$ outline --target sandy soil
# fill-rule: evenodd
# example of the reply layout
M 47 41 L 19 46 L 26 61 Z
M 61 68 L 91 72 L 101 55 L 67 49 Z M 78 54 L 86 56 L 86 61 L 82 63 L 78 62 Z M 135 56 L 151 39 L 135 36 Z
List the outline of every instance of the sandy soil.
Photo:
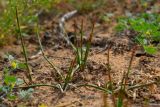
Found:
M 73 79 L 72 83 L 74 87 L 72 87 L 63 94 L 58 90 L 53 88 L 47 87 L 38 87 L 34 88 L 34 93 L 28 101 L 25 101 L 18 99 L 14 101 L 9 101 L 6 99 L 2 102 L 9 107 L 37 107 L 43 103 L 49 107 L 104 107 L 104 93 L 93 88 L 85 87 L 75 87 L 80 84 L 84 84 L 86 83 L 90 84 L 94 84 L 102 86 L 108 81 L 108 71 L 106 70 L 107 58 L 107 49 L 104 48 L 112 42 L 113 45 L 110 51 L 110 56 L 111 74 L 115 88 L 119 87 L 123 74 L 123 72 L 127 71 L 132 52 L 133 46 L 135 44 L 128 44 L 132 41 L 128 35 L 133 35 L 124 33 L 119 35 L 115 33 L 114 28 L 116 24 L 116 15 L 122 13 L 118 11 L 114 8 L 110 9 L 105 10 L 107 11 L 114 12 L 115 16 L 108 22 L 99 23 L 97 20 L 95 24 L 96 25 L 90 53 L 87 62 L 87 66 L 84 72 L 76 73 Z M 64 42 L 58 36 L 55 31 L 57 24 L 58 23 L 54 23 L 56 19 L 52 20 L 46 20 L 43 27 L 47 30 L 41 31 L 41 37 L 45 51 L 46 56 L 48 56 L 49 60 L 62 70 L 65 75 L 68 68 L 75 55 L 74 54 L 73 49 Z M 138 57 L 134 56 L 132 67 L 129 77 L 128 85 L 131 86 L 138 84 L 146 84 L 154 81 L 160 77 L 160 55 L 158 52 L 156 55 L 152 56 L 143 55 Z M 32 69 L 32 75 L 34 83 L 41 84 L 55 84 L 59 82 L 55 76 L 52 72 L 54 71 L 41 55 L 35 58 L 30 58 L 39 52 L 39 47 L 34 34 L 31 38 L 26 38 L 26 42 L 29 55 L 29 63 Z M 128 107 L 132 107 L 130 106 L 133 105 L 133 107 L 141 107 L 141 105 L 148 101 L 151 107 L 160 107 L 160 88 L 159 84 L 154 84 L 147 87 L 138 88 L 127 91 L 128 99 Z M 78 27 L 81 24 L 79 20 L 83 20 L 85 24 L 84 28 L 85 36 L 87 38 L 91 28 L 90 17 L 102 11 L 102 10 L 92 12 L 88 15 L 78 15 L 74 17 L 65 24 L 67 32 L 74 32 L 73 24 L 76 19 Z M 23 60 L 21 52 L 21 46 L 17 43 L 10 46 L 6 46 L 2 48 L 0 53 L 1 57 L 7 52 L 13 55 L 17 60 Z M 16 76 L 23 78 L 27 81 L 23 71 L 20 70 L 15 73 Z M 108 107 L 112 107 L 112 103 L 111 96 L 107 94 L 107 101 Z M 49 32 L 52 37 L 48 40 L 44 40 L 45 32 Z M 0 69 L 2 70 L 5 63 L 2 61 Z M 2 73 L 0 71 L 0 76 Z M 139 50 L 135 51 L 138 52 Z

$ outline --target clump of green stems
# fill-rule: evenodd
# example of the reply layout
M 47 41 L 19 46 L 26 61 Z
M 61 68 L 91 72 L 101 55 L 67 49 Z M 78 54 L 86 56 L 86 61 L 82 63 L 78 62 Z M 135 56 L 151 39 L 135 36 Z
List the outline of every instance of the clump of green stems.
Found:
M 74 58 L 74 59 L 71 63 L 67 74 L 68 75 L 64 76 L 62 74 L 55 65 L 51 62 L 49 60 L 45 55 L 41 42 L 39 35 L 39 28 L 37 24 L 37 37 L 39 42 L 40 48 L 40 49 L 44 58 L 51 66 L 56 72 L 64 83 L 65 84 L 61 83 L 63 84 L 58 84 L 58 88 L 60 88 L 62 92 L 66 91 L 69 84 L 72 80 L 75 72 L 79 70 L 79 68 L 82 72 L 84 70 L 86 63 L 90 47 L 91 43 L 91 42 L 93 35 L 94 24 L 93 24 L 91 33 L 88 40 L 86 48 L 86 49 L 85 53 L 82 49 L 83 48 L 82 45 L 83 40 L 82 39 L 83 39 L 82 30 L 84 28 L 81 28 L 81 49 L 79 51 L 79 48 L 74 48 L 72 49 L 76 49 L 76 58 Z M 82 27 L 84 25 L 80 26 Z M 76 47 L 73 45 L 72 45 L 72 46 Z
M 27 70 L 26 74 L 30 82 L 31 83 L 32 83 L 31 70 L 29 66 L 28 61 L 27 52 L 26 51 L 24 42 L 21 30 L 20 25 L 18 13 L 17 7 L 15 7 L 16 14 L 17 26 L 18 31 L 20 40 L 21 40 L 21 45 L 23 50 L 23 54 L 25 59 L 25 63 L 27 68 Z
M 83 20 L 81 24 L 80 34 L 81 38 L 80 36 L 80 49 L 77 44 L 77 48 L 73 43 L 72 46 L 73 50 L 76 52 L 76 56 L 75 58 L 71 63 L 67 74 L 64 80 L 64 82 L 63 86 L 61 86 L 63 91 L 67 90 L 67 88 L 69 84 L 72 80 L 75 72 L 79 70 L 82 71 L 84 71 L 86 64 L 86 63 L 88 56 L 89 51 L 91 43 L 91 42 L 93 35 L 94 24 L 93 24 L 91 32 L 89 38 L 87 42 L 86 49 L 87 50 L 83 51 Z M 75 35 L 76 41 L 77 39 Z
M 120 88 L 115 89 L 113 85 L 113 81 L 111 77 L 111 68 L 109 60 L 109 53 L 110 47 L 108 47 L 108 53 L 107 58 L 108 62 L 107 60 L 108 63 L 106 67 L 108 72 L 109 83 L 108 81 L 104 86 L 100 86 L 92 84 L 82 84 L 78 86 L 80 87 L 84 86 L 87 87 L 91 87 L 103 92 L 104 92 L 104 96 L 103 98 L 104 100 L 103 99 L 104 103 L 104 107 L 107 107 L 107 101 L 106 103 L 107 94 L 111 94 L 112 95 L 112 99 L 114 106 L 115 107 L 123 107 L 123 102 L 124 98 L 128 97 L 126 96 L 127 94 L 125 93 L 129 90 L 132 90 L 138 88 L 145 87 L 149 86 L 153 84 L 157 84 L 160 83 L 160 79 L 156 81 L 150 83 L 144 84 L 138 84 L 134 86 L 131 86 L 127 87 L 127 83 L 131 69 L 134 57 L 137 47 L 138 46 L 135 46 L 132 52 L 128 67 L 127 72 L 124 72 L 123 76 L 121 81 Z M 118 99 L 116 102 L 115 96 L 116 92 L 118 95 Z
M 18 88 L 30 88 L 42 86 L 46 86 L 51 87 L 58 88 L 62 91 L 60 92 L 65 92 L 70 84 L 73 78 L 75 72 L 79 70 L 82 71 L 84 71 L 86 64 L 88 56 L 92 38 L 93 38 L 93 34 L 94 24 L 92 26 L 92 30 L 88 39 L 87 43 L 85 47 L 86 48 L 84 51 L 83 46 L 83 20 L 81 24 L 80 35 L 80 48 L 77 44 L 77 46 L 72 45 L 73 48 L 76 54 L 76 57 L 72 60 L 68 71 L 66 76 L 62 75 L 62 72 L 52 63 L 49 60 L 45 54 L 45 53 L 42 46 L 39 35 L 39 28 L 37 24 L 37 35 L 41 51 L 44 58 L 51 66 L 56 72 L 59 76 L 63 82 L 64 83 L 59 83 L 58 85 L 40 84 L 34 84 L 26 86 L 21 87 L 16 87 Z M 123 106 L 123 101 L 126 91 L 129 90 L 154 84 L 159 82 L 160 81 L 156 82 L 145 84 L 133 86 L 126 88 L 127 84 L 127 82 L 131 68 L 134 56 L 136 49 L 133 49 L 127 72 L 124 72 L 124 74 L 121 82 L 120 89 L 114 89 L 113 84 L 113 82 L 111 76 L 111 68 L 109 58 L 109 51 L 110 47 L 108 48 L 108 52 L 107 61 L 108 63 L 106 67 L 109 74 L 108 73 L 109 82 L 105 84 L 105 86 L 104 87 L 95 85 L 93 84 L 89 84 L 79 85 L 82 86 L 86 86 L 95 88 L 105 93 L 106 94 L 111 94 L 114 105 L 114 106 L 121 107 Z M 30 72 L 31 72 L 28 64 L 28 60 L 24 42 L 21 30 L 20 25 L 17 8 L 15 8 L 16 12 L 16 16 L 18 29 L 19 36 L 20 38 L 23 51 L 26 65 L 27 69 L 27 72 L 26 72 L 28 79 L 29 77 L 30 82 L 32 82 L 32 78 Z M 117 106 L 114 96 L 114 94 L 117 93 L 118 91 L 118 97 Z
M 75 45 L 76 49 L 76 54 L 77 62 L 79 66 L 81 71 L 84 71 L 86 64 L 86 63 L 88 56 L 91 45 L 91 43 L 93 36 L 94 24 L 93 22 L 92 27 L 90 35 L 88 39 L 85 47 L 83 47 L 83 34 L 84 36 L 83 31 L 83 19 L 81 23 L 80 34 L 80 43 L 77 42 L 76 47 Z M 77 39 L 77 35 L 76 37 L 76 41 L 79 41 Z
M 62 86 L 63 91 L 66 91 L 68 86 L 69 86 L 69 84 L 73 78 L 74 74 L 78 69 L 79 66 L 76 67 L 78 68 L 74 68 L 74 67 L 76 63 L 76 59 L 74 59 L 71 63 L 67 74 L 65 78 L 63 88 Z
M 74 48 L 72 49 L 77 49 L 76 52 L 77 52 L 78 49 L 78 54 L 76 53 L 76 56 L 73 61 L 72 60 L 68 71 L 68 72 L 66 76 L 63 76 L 62 74 L 54 64 L 50 61 L 49 60 L 45 54 L 43 49 L 39 35 L 39 28 L 37 24 L 37 37 L 39 42 L 40 48 L 41 51 L 44 58 L 51 66 L 56 72 L 59 76 L 63 82 L 64 83 L 60 83 L 56 85 L 54 84 L 55 85 L 43 84 L 34 84 L 27 86 L 19 87 L 22 88 L 30 88 L 42 86 L 45 86 L 57 88 L 61 90 L 61 92 L 65 92 L 68 88 L 68 85 L 69 87 L 71 81 L 72 81 L 74 74 L 74 73 L 80 69 L 82 70 L 83 68 L 84 70 L 87 59 L 91 43 L 91 42 L 93 35 L 94 24 L 93 24 L 91 33 L 90 35 L 87 43 L 86 50 L 85 52 L 82 52 L 82 34 L 81 37 L 81 51 L 79 52 L 78 48 Z M 77 61 L 78 56 L 80 59 Z M 85 63 L 81 64 L 81 62 L 82 61 Z M 80 56 L 83 56 L 83 59 L 82 57 Z M 82 55 L 83 54 L 84 54 L 84 56 Z M 72 46 L 74 46 L 73 44 Z M 81 54 L 79 54 L 80 52 Z M 81 68 L 82 66 L 82 69 Z M 93 86 L 94 88 L 94 85 Z M 102 89 L 103 91 L 103 88 Z
M 76 49 L 76 56 L 71 62 L 68 72 L 66 76 L 63 76 L 61 72 L 56 68 L 54 64 L 51 63 L 45 55 L 42 46 L 39 35 L 39 29 L 37 26 L 37 35 L 39 42 L 39 43 L 42 53 L 43 56 L 51 66 L 57 73 L 61 78 L 63 81 L 63 83 L 59 83 L 58 85 L 38 84 L 34 84 L 26 87 L 20 87 L 23 88 L 31 88 L 41 86 L 47 86 L 60 89 L 62 91 L 60 92 L 65 92 L 68 88 L 69 85 L 73 78 L 75 72 L 79 70 L 83 72 L 86 62 L 88 55 L 88 54 L 90 47 L 93 34 L 93 30 L 94 26 L 93 24 L 92 31 L 88 40 L 87 44 L 86 51 L 83 51 L 82 42 L 83 44 L 83 32 L 82 34 L 83 28 L 83 21 L 82 21 L 80 33 L 81 34 L 80 47 L 79 49 L 78 44 L 76 48 L 73 49 Z M 153 84 L 155 84 L 155 81 L 154 83 L 144 84 L 140 85 L 132 86 L 126 89 L 127 81 L 131 68 L 132 63 L 134 55 L 136 48 L 132 53 L 131 58 L 128 69 L 126 73 L 124 73 L 121 84 L 120 89 L 115 89 L 113 88 L 113 84 L 111 76 L 111 68 L 109 58 L 109 51 L 111 47 L 111 45 L 108 49 L 107 62 L 109 63 L 106 66 L 107 69 L 109 73 L 108 75 L 109 81 L 109 83 L 105 83 L 107 84 L 103 87 L 92 84 L 89 84 L 79 85 L 79 87 L 84 86 L 93 87 L 91 88 L 96 88 L 96 89 L 101 91 L 105 93 L 103 94 L 112 94 L 112 100 L 114 104 L 115 107 L 122 107 L 123 105 L 123 97 L 127 89 L 128 90 L 129 90 L 141 87 L 147 86 Z M 119 93 L 118 96 L 117 106 L 114 94 L 118 92 Z M 84 62 L 85 62 L 85 63 L 81 63 Z
M 68 85 L 72 78 L 74 73 L 75 72 L 72 72 L 77 70 L 75 69 L 74 68 L 75 63 L 72 61 L 70 66 L 66 77 L 62 75 L 62 74 L 56 66 L 49 60 L 45 54 L 44 49 L 43 49 L 41 41 L 39 35 L 39 27 L 37 23 L 36 30 L 36 34 L 39 42 L 41 53 L 42 51 L 42 55 L 44 58 L 51 66 L 56 72 L 61 79 L 64 83 L 60 84 L 62 83 L 54 84 L 33 84 L 25 86 L 14 87 L 14 89 L 21 88 L 21 89 L 25 89 L 39 87 L 50 87 L 60 89 L 60 90 L 62 93 L 67 90 Z

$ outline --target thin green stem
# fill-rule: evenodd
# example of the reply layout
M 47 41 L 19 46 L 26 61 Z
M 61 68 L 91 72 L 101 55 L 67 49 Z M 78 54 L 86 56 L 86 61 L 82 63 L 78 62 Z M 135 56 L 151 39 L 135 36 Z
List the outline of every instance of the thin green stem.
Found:
M 36 33 L 37 36 L 40 48 L 41 51 L 44 58 L 50 65 L 57 73 L 61 78 L 63 81 L 64 79 L 64 77 L 63 76 L 56 66 L 52 63 L 51 63 L 45 54 L 43 48 L 40 38 L 39 33 L 39 27 L 37 23 L 37 35 Z
M 83 21 L 82 19 L 80 32 L 81 39 L 80 43 L 81 51 L 81 61 L 83 58 Z
M 108 64 L 107 65 L 108 71 L 108 75 L 109 81 L 110 89 L 112 92 L 112 99 L 115 107 L 116 107 L 116 102 L 113 91 L 113 84 L 111 76 L 111 72 L 110 59 L 110 52 L 111 44 L 108 48 L 107 60 Z
M 81 85 L 76 86 L 78 87 L 82 87 L 83 86 L 87 87 L 91 87 L 99 90 L 110 94 L 113 93 L 109 90 L 107 90 L 107 89 L 96 85 L 90 84 L 83 84 Z
M 137 46 L 136 48 L 135 46 L 132 52 L 131 57 L 129 64 L 128 69 L 126 73 L 124 71 L 123 77 L 121 83 L 121 85 L 118 95 L 119 93 L 118 98 L 118 105 L 121 105 L 122 107 L 123 101 L 124 97 L 123 99 L 126 88 L 127 82 L 131 68 L 134 56 Z
M 159 84 L 160 82 L 160 81 L 153 81 L 155 82 L 151 82 L 146 84 L 141 84 L 133 86 L 131 86 L 128 88 L 126 89 L 129 90 L 130 90 L 138 88 L 145 87 L 155 84 Z
M 71 63 L 69 68 L 68 73 L 65 79 L 65 82 L 63 87 L 63 91 L 65 91 L 66 90 L 69 83 L 72 79 L 73 77 L 73 72 L 74 74 L 73 70 L 74 71 L 73 69 L 76 61 L 76 57 Z
M 125 80 L 124 89 L 125 91 L 125 86 L 126 86 L 129 75 L 131 68 L 134 56 L 135 52 L 137 47 L 133 47 L 135 48 L 133 49 L 131 57 L 128 68 L 127 73 L 125 76 L 124 82 Z
M 18 14 L 17 6 L 16 8 L 15 6 L 16 16 L 16 17 L 18 29 L 19 36 L 21 41 L 21 45 L 23 50 L 23 54 L 24 56 L 27 69 L 27 74 L 26 74 L 30 82 L 32 82 L 31 71 L 30 66 L 29 68 L 28 61 L 27 52 L 26 51 L 24 42 L 21 30 L 20 25 Z
M 93 37 L 94 27 L 94 23 L 93 23 L 91 32 L 88 40 L 85 54 L 84 59 L 84 63 L 82 67 L 82 71 L 84 71 L 86 64 L 87 59 L 88 57 L 89 51 L 91 44 L 92 39 Z
M 109 61 L 110 53 L 109 55 L 110 50 L 110 46 L 108 49 L 107 59 L 108 65 L 107 63 L 108 72 L 108 76 L 111 87 L 111 91 L 113 89 L 112 84 L 111 72 L 110 59 Z
M 44 86 L 48 87 L 59 88 L 55 85 L 43 84 L 34 84 L 32 85 L 24 86 L 18 87 L 14 87 L 14 89 L 18 89 L 19 88 L 23 89 L 30 88 L 40 87 Z
M 138 84 L 133 86 L 129 86 L 126 90 L 130 90 L 138 88 L 145 87 L 155 84 L 160 84 L 160 80 L 156 80 L 158 81 L 154 81 L 146 84 Z M 121 87 L 118 88 L 113 91 L 115 95 L 116 94 L 121 90 Z M 123 85 L 124 85 L 124 84 L 123 83 Z

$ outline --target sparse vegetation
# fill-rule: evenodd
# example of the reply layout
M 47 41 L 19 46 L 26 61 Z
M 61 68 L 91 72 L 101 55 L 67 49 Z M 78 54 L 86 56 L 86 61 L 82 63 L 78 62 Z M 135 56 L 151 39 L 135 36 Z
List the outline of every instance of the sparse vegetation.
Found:
M 107 107 L 121 107 L 134 105 L 136 104 L 141 105 L 146 104 L 150 105 L 152 103 L 159 104 L 160 99 L 159 97 L 160 79 L 159 74 L 160 62 L 159 64 L 160 56 L 159 52 L 160 48 L 160 16 L 155 8 L 160 5 L 159 1 L 147 0 L 136 1 L 128 0 L 121 1 L 115 0 L 114 2 L 106 0 L 7 0 L 9 1 L 1 0 L 0 3 L 0 46 L 3 46 L 0 53 L 0 106 L 14 106 L 53 107 L 51 106 L 60 107 L 81 106 L 100 107 L 98 106 Z M 64 13 L 72 11 L 77 10 L 73 16 L 64 16 L 68 18 L 62 18 Z M 140 56 L 136 55 L 141 51 L 142 51 Z M 12 40 L 9 47 L 7 44 Z M 123 6 L 119 6 L 119 4 L 123 4 Z M 130 5 L 132 7 L 125 6 L 126 5 Z
M 160 21 L 160 16 L 157 14 L 149 14 L 145 13 L 136 17 L 124 18 L 123 18 L 119 20 L 119 25 L 117 26 L 117 30 L 121 31 L 128 30 L 132 30 L 137 33 L 134 38 L 135 38 L 135 42 L 136 42 L 142 46 L 147 53 L 151 54 L 155 54 L 158 50 L 159 47 L 158 44 L 160 40 L 160 33 L 159 29 L 160 23 L 159 25 Z

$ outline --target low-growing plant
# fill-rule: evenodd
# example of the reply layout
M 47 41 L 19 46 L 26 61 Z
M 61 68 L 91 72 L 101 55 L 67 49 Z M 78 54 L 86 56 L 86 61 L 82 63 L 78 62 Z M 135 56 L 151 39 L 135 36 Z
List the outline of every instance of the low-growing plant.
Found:
M 14 59 L 14 57 L 10 55 L 6 55 L 5 58 L 6 59 L 8 60 L 8 64 L 10 65 L 6 65 L 3 70 L 4 75 L 3 76 L 3 80 L 1 85 L 0 86 L 0 93 L 2 94 L 0 98 L 1 99 L 6 98 L 6 97 L 10 100 L 15 100 L 17 97 L 17 93 L 19 92 L 14 91 L 14 88 L 19 86 L 25 83 L 24 82 L 21 78 L 18 78 L 14 75 L 12 74 L 14 74 L 16 70 L 21 69 L 22 69 L 22 70 L 26 68 L 26 65 L 25 64 L 20 62 L 20 61 Z
M 30 88 L 26 90 L 20 90 L 18 94 L 19 98 L 23 100 L 29 100 L 31 98 L 32 94 L 34 91 L 34 89 L 32 88 Z
M 86 63 L 88 56 L 89 51 L 91 43 L 91 42 L 93 35 L 94 24 L 93 24 L 91 33 L 90 34 L 89 39 L 88 39 L 86 47 L 85 46 L 86 50 L 84 52 L 83 47 L 83 22 L 82 22 L 80 34 L 81 38 L 80 43 L 80 47 L 76 47 L 76 46 L 72 44 L 73 48 L 74 46 L 73 50 L 75 51 L 76 55 L 76 56 L 71 63 L 66 76 L 63 75 L 61 71 L 60 73 L 60 70 L 51 62 L 49 60 L 45 55 L 41 42 L 39 34 L 39 28 L 38 24 L 36 28 L 37 30 L 37 36 L 39 43 L 40 49 L 44 58 L 51 66 L 56 72 L 60 78 L 63 82 L 64 83 L 60 83 L 57 85 L 57 89 L 58 87 L 62 92 L 66 91 L 69 85 L 69 84 L 72 80 L 75 72 L 79 70 L 83 71 L 85 68 Z
M 14 87 L 16 83 L 16 77 L 14 76 L 8 75 L 10 74 L 5 74 L 4 77 L 4 85 L 2 85 L 1 84 L 0 89 L 1 94 L 2 92 L 1 99 L 7 97 L 8 99 L 13 100 L 16 98 L 16 95 L 12 92 Z M 7 70 L 8 69 L 5 69 L 5 73 Z
M 138 16 L 134 17 L 130 17 L 124 18 L 119 19 L 118 26 L 116 28 L 118 31 L 131 30 L 137 33 L 137 35 L 135 35 L 135 42 L 136 42 L 141 45 L 144 49 L 146 53 L 153 54 L 155 54 L 158 50 L 160 47 L 158 45 L 160 41 L 160 15 L 156 14 L 151 14 L 146 13 L 142 14 Z
M 76 61 L 75 63 L 75 59 L 72 61 L 69 68 L 66 76 L 64 76 L 60 70 L 61 69 L 59 69 L 49 60 L 45 54 L 44 50 L 43 49 L 39 34 L 39 29 L 40 29 L 38 25 L 37 24 L 36 30 L 37 28 L 36 32 L 37 30 L 36 34 L 39 42 L 40 49 L 44 58 L 51 66 L 55 72 L 52 73 L 55 74 L 55 73 L 59 75 L 58 76 L 61 80 L 63 83 L 59 83 L 56 85 L 54 85 L 54 88 L 56 88 L 60 89 L 61 92 L 65 92 L 67 89 L 69 85 L 69 84 L 73 78 L 75 72 L 79 69 L 79 65 L 78 64 L 75 68 Z M 38 85 L 34 84 L 36 85 L 32 85 L 33 87 L 40 86 L 48 86 L 44 84 Z M 50 86 L 52 85 L 47 85 Z
M 128 99 L 127 93 L 128 91 L 133 89 L 145 87 L 155 84 L 159 83 L 160 81 L 159 79 L 156 81 L 150 83 L 144 84 L 139 84 L 132 86 L 128 86 L 127 83 L 128 85 L 129 74 L 130 74 L 133 61 L 137 47 L 134 47 L 134 48 L 132 52 L 128 67 L 127 71 L 123 73 L 123 74 L 122 78 L 121 83 L 118 87 L 119 88 L 115 88 L 118 86 L 113 85 L 113 83 L 111 75 L 111 66 L 109 62 L 109 52 L 110 46 L 108 49 L 108 57 L 107 55 L 108 62 L 106 67 L 106 71 L 110 74 L 108 74 L 109 81 L 107 82 L 103 85 L 99 86 L 100 85 L 90 84 L 82 84 L 78 86 L 80 87 L 84 86 L 87 87 L 91 87 L 103 92 L 105 94 L 103 95 L 106 97 L 103 97 L 104 105 L 106 107 L 107 105 L 106 99 L 108 97 L 106 96 L 105 95 L 111 94 L 109 95 L 112 95 L 112 99 L 113 105 L 115 107 L 123 107 L 124 105 L 124 99 Z M 126 105 L 124 106 L 129 106 L 127 105 Z

